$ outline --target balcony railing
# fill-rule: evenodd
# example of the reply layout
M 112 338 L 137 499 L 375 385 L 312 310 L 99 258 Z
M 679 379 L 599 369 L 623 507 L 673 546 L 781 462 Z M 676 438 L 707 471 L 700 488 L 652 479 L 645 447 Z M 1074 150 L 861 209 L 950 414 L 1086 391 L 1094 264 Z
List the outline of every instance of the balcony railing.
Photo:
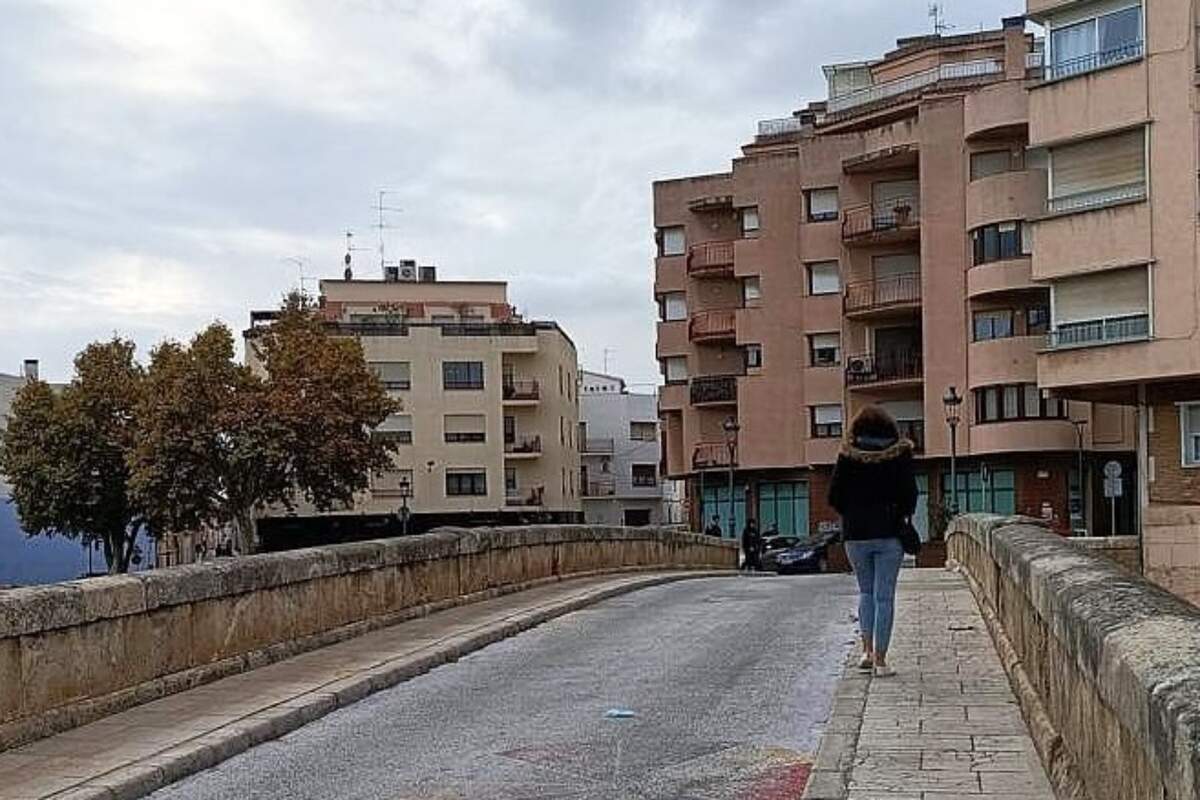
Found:
M 537 401 L 540 397 L 540 383 L 535 379 L 527 379 L 505 378 L 502 386 L 503 399 L 507 401 Z
M 731 339 L 736 337 L 736 310 L 729 309 L 712 311 L 700 312 L 692 316 L 689 322 L 689 339 L 694 342 Z
M 544 487 L 535 487 L 524 493 L 506 494 L 505 506 L 516 507 L 538 507 L 544 505 Z
M 913 443 L 915 451 L 922 452 L 925 450 L 925 424 L 924 420 L 897 420 L 897 424 L 901 437 L 906 439 Z
M 610 454 L 614 452 L 615 448 L 615 442 L 613 438 L 588 438 L 584 440 L 584 452 L 590 454 L 594 453 L 599 454 Z
M 724 375 L 722 376 L 708 376 L 693 378 L 690 384 L 690 401 L 693 405 L 737 403 L 738 395 L 737 375 Z
M 1140 341 L 1150 339 L 1150 318 L 1148 314 L 1136 314 L 1072 323 L 1060 324 L 1048 336 L 1048 347 L 1052 349 L 1062 349 Z
M 757 135 L 760 137 L 767 137 L 784 135 L 801 131 L 804 127 L 804 124 L 799 117 L 792 116 L 783 118 L 764 120 L 758 121 L 758 130 Z
M 898 197 L 885 201 L 846 209 L 843 219 L 842 236 L 847 240 L 916 227 L 920 222 L 920 206 L 918 197 Z
M 1003 72 L 1003 63 L 995 59 L 985 59 L 945 64 L 891 81 L 885 82 L 830 98 L 826 101 L 826 111 L 830 114 L 836 114 L 850 109 L 912 92 L 945 80 L 985 77 Z
M 582 482 L 583 496 L 587 498 L 600 497 L 611 497 L 616 495 L 616 483 L 614 477 L 610 476 L 606 478 L 591 478 L 586 481 Z
M 1143 180 L 1126 184 L 1051 198 L 1047 202 L 1047 212 L 1052 213 L 1064 213 L 1105 206 L 1115 203 L 1138 201 L 1146 198 L 1146 182 Z
M 728 468 L 731 462 L 729 446 L 724 442 L 701 442 L 696 445 L 693 454 L 693 469 L 705 469 L 721 467 Z
M 921 273 L 908 273 L 855 282 L 848 283 L 845 290 L 844 307 L 847 312 L 858 312 L 885 308 L 898 305 L 917 303 L 921 302 Z
M 854 386 L 859 386 L 891 382 L 919 379 L 923 376 L 923 361 L 921 351 L 892 351 L 854 356 L 847 359 L 846 374 L 847 384 Z
M 725 242 L 713 242 L 696 245 L 690 248 L 687 260 L 687 271 L 689 275 L 696 277 L 723 276 L 732 276 L 734 264 L 734 245 L 732 241 Z
M 1144 49 L 1143 42 L 1139 40 L 1107 50 L 1088 54 L 1074 58 L 1045 65 L 1043 76 L 1045 80 L 1057 80 L 1083 74 L 1114 65 L 1136 60 L 1142 57 Z
M 504 449 L 506 454 L 540 454 L 542 451 L 542 441 L 540 435 L 533 435 L 516 438 L 512 441 L 505 441 Z
M 537 325 L 530 323 L 504 322 L 457 322 L 455 323 L 439 323 L 441 335 L 445 337 L 461 337 L 518 336 L 536 336 L 539 329 Z

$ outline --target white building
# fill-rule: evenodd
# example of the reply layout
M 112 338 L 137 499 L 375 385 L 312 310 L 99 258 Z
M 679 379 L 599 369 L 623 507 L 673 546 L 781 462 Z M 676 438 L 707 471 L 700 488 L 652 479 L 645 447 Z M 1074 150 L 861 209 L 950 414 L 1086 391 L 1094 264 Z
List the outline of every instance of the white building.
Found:
M 581 375 L 580 409 L 581 473 L 584 518 L 589 523 L 627 525 L 666 524 L 679 515 L 670 515 L 664 499 L 664 484 L 659 473 L 660 445 L 656 394 L 630 394 L 622 378 L 584 371 Z

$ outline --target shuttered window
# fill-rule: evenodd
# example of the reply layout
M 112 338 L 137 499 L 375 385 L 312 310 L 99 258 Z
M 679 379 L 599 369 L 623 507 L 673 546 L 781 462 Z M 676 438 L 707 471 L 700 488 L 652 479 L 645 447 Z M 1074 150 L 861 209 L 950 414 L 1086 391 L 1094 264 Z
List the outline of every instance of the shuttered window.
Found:
M 836 438 L 842 436 L 843 424 L 843 413 L 841 405 L 821 405 L 811 407 L 812 438 Z
M 1004 173 L 1021 168 L 1021 161 L 1008 150 L 997 150 L 970 154 L 970 180 L 975 181 L 993 175 Z
M 682 255 L 685 251 L 686 242 L 685 237 L 685 230 L 683 226 L 673 226 L 671 227 L 664 227 L 659 229 L 659 244 L 660 250 L 659 254 L 663 256 Z
M 411 388 L 410 362 L 371 362 L 370 366 L 388 390 L 407 390 Z
M 1052 148 L 1050 158 L 1051 211 L 1070 211 L 1122 200 L 1135 199 L 1145 196 L 1145 151 L 1146 133 L 1143 127 L 1131 131 L 1068 145 Z
M 1181 437 L 1182 465 L 1186 467 L 1200 467 L 1200 403 L 1186 403 L 1179 406 L 1181 429 Z
M 836 220 L 839 212 L 838 193 L 836 188 L 813 189 L 807 193 L 808 201 L 808 221 L 813 222 Z
M 815 263 L 808 265 L 809 281 L 809 295 L 838 294 L 841 289 L 838 261 L 828 261 Z
M 444 416 L 444 438 L 447 443 L 480 443 L 486 441 L 486 416 L 479 414 L 449 414 Z
M 671 357 L 663 359 L 663 366 L 664 376 L 667 383 L 679 383 L 686 382 L 688 378 L 687 362 L 686 357 Z
M 686 294 L 683 292 L 673 292 L 662 295 L 662 317 L 664 321 L 678 321 L 687 319 L 687 311 Z
M 903 180 L 901 181 L 890 181 L 874 183 L 872 187 L 872 198 L 875 205 L 889 207 L 899 200 L 908 200 L 914 205 L 919 194 L 919 182 L 915 180 Z
M 1069 323 L 1145 314 L 1149 307 L 1147 267 L 1115 270 L 1059 280 L 1052 284 L 1054 317 L 1055 326 Z
M 810 366 L 819 367 L 837 366 L 840 362 L 840 333 L 819 333 L 810 335 Z
M 873 262 L 874 275 L 876 279 L 912 274 L 920 272 L 920 258 L 918 254 L 913 253 L 874 257 Z
M 394 441 L 400 444 L 412 444 L 412 419 L 411 415 L 392 414 L 385 418 L 374 430 L 374 436 Z

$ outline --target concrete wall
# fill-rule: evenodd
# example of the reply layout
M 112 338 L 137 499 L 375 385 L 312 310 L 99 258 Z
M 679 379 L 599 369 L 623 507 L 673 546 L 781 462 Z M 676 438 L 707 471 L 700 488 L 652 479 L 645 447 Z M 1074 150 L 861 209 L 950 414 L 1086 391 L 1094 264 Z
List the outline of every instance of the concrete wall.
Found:
M 142 573 L 0 592 L 0 750 L 86 723 L 131 706 L 434 610 L 564 577 L 598 572 L 653 568 L 733 568 L 737 550 L 712 538 L 657 528 L 609 528 L 579 525 L 470 530 L 446 529 L 425 535 L 253 556 Z
M 1093 800 L 1176 800 L 1200 798 L 1200 658 L 1200 610 L 1102 557 L 1055 535 L 1026 519 L 968 516 L 955 520 L 948 537 L 949 556 L 969 578 L 1021 703 L 1040 753 L 1062 797 L 1089 797 Z

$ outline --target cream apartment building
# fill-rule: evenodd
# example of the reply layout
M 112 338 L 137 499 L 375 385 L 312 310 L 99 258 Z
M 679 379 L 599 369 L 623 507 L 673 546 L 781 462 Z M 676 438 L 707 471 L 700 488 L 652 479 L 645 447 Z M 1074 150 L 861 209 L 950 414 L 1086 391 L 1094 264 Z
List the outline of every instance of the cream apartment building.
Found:
M 828 96 L 785 118 L 764 121 L 729 171 L 654 183 L 654 214 L 658 247 L 654 291 L 661 312 L 656 345 L 666 384 L 660 396 L 667 476 L 688 480 L 692 524 L 698 527 L 718 512 L 727 536 L 732 468 L 734 534 L 749 516 L 784 533 L 814 533 L 837 526 L 837 514 L 825 504 L 828 481 L 848 421 L 865 403 L 882 403 L 918 447 L 922 498 L 916 525 L 927 533 L 953 502 L 949 477 L 950 433 L 943 397 L 952 386 L 962 401 L 957 410 L 958 508 L 1045 517 L 1057 530 L 1109 533 L 1112 527 L 1102 492 L 1104 464 L 1116 460 L 1127 477 L 1137 474 L 1134 412 L 1095 396 L 1064 401 L 1039 384 L 1039 360 L 1052 330 L 1052 288 L 1034 279 L 1049 181 L 1046 161 L 1028 148 L 1039 134 L 1030 112 L 1043 77 L 1041 44 L 1016 17 L 994 30 L 962 35 L 910 37 L 877 59 L 827 65 Z M 1116 532 L 1132 532 L 1138 523 L 1136 502 L 1119 504 Z
M 441 525 L 515 524 L 522 521 L 573 522 L 581 520 L 578 372 L 575 345 L 555 322 L 523 321 L 508 302 L 505 282 L 439 281 L 431 268 L 422 268 L 419 280 L 402 280 L 395 272 L 386 280 L 321 280 L 319 304 L 333 334 L 357 337 L 368 361 L 402 408 L 375 431 L 399 443 L 394 469 L 376 476 L 352 507 L 322 516 L 301 508 L 297 517 L 278 516 L 260 521 L 260 532 L 268 549 L 277 540 L 402 532 L 405 512 L 410 533 Z M 246 354 L 251 357 L 256 326 L 270 323 L 273 312 L 253 313 Z
M 1197 123 L 1198 42 L 1196 4 L 1190 0 L 1028 1 L 1028 17 L 1046 28 L 1046 64 L 1042 79 L 1028 86 L 1030 155 L 1047 165 L 1048 177 L 1042 213 L 1033 221 L 1032 278 L 1051 292 L 1051 339 L 1038 356 L 1039 382 L 1062 397 L 1117 402 L 1139 411 L 1138 481 L 1126 485 L 1141 507 L 1144 574 L 1193 602 L 1200 602 L 1200 269 L 1197 240 L 1200 127 Z

